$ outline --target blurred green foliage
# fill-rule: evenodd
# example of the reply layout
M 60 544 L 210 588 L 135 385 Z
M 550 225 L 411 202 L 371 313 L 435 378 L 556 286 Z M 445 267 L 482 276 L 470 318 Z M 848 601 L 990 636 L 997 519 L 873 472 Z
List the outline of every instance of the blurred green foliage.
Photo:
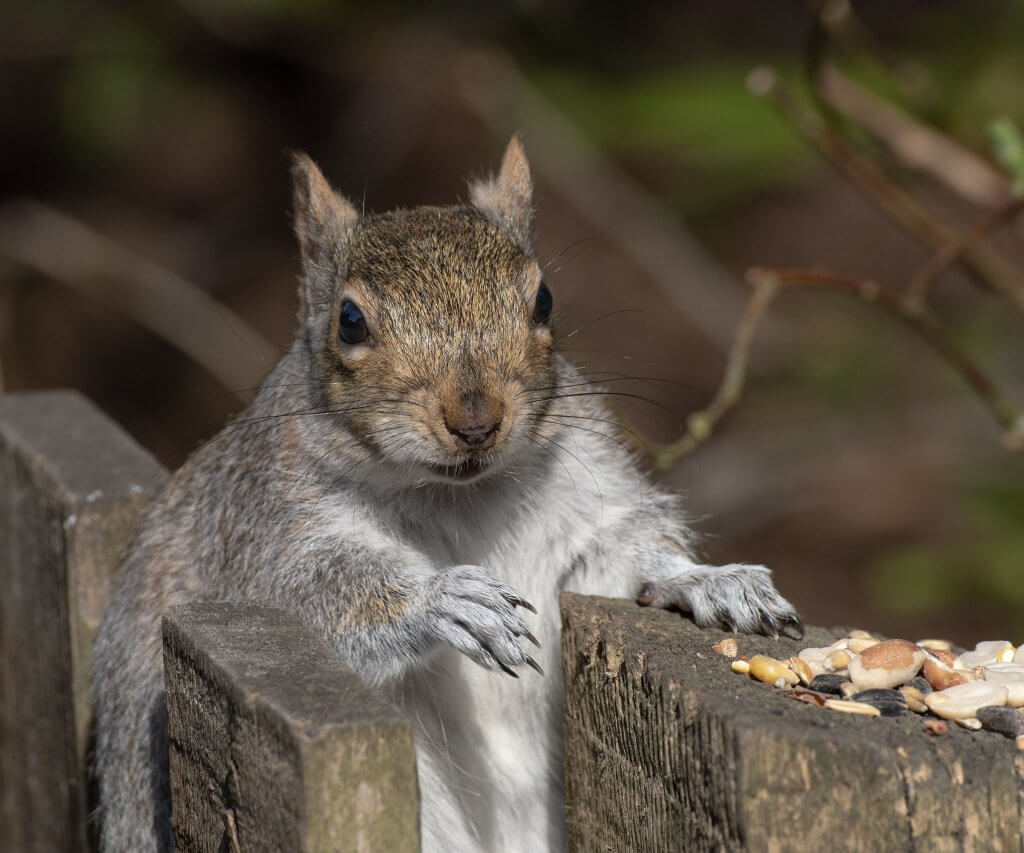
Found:
M 834 328 L 832 341 L 819 343 L 811 357 L 798 360 L 792 367 L 792 376 L 802 391 L 830 409 L 849 412 L 876 409 L 888 395 L 899 391 L 899 379 L 893 375 L 889 354 L 882 351 L 864 336 L 851 334 L 849 328 Z
M 972 606 L 1003 612 L 1009 624 L 1016 625 L 1016 643 L 1024 634 L 1024 483 L 995 473 L 983 483 L 967 490 L 962 505 L 963 530 L 944 546 L 909 543 L 880 556 L 869 566 L 868 587 L 874 607 L 896 616 L 926 616 L 940 610 L 953 610 L 964 601 L 972 602 Z
M 179 72 L 165 55 L 153 30 L 121 24 L 100 30 L 70 64 L 64 80 L 60 117 L 66 148 L 71 155 L 87 164 L 118 155 L 130 148 L 145 129 L 147 120 L 168 96 L 169 90 L 178 85 Z
M 638 164 L 638 169 L 658 169 L 658 193 L 684 212 L 700 214 L 760 190 L 786 185 L 819 167 L 805 146 L 764 100 L 750 95 L 743 82 L 753 63 L 749 57 L 719 58 L 690 68 L 647 72 L 631 77 L 603 75 L 593 69 L 537 68 L 532 73 L 533 82 L 598 144 L 613 155 Z
M 800 97 L 800 51 L 807 20 L 779 26 L 776 20 L 802 13 L 779 0 L 760 6 L 691 3 L 683 28 L 650 4 L 628 9 L 629 22 L 583 4 L 482 4 L 476 9 L 407 3 L 352 4 L 320 0 L 178 0 L 173 4 L 99 5 L 87 16 L 83 0 L 20 0 L 27 19 L 81 21 L 54 29 L 57 61 L 39 60 L 40 86 L 29 97 L 46 103 L 51 79 L 59 155 L 68 167 L 60 180 L 101 195 L 147 191 L 138 175 L 167 168 L 145 143 L 157 136 L 179 141 L 189 158 L 214 158 L 197 128 L 205 117 L 244 116 L 229 132 L 263 127 L 276 146 L 275 126 L 287 127 L 289 144 L 337 145 L 337 125 L 313 120 L 336 113 L 340 103 L 381 69 L 362 65 L 392 32 L 446 30 L 457 40 L 499 47 L 516 55 L 532 82 L 600 147 L 700 230 L 710 234 L 763 193 L 793 188 L 824 173 L 822 164 L 765 99 L 748 94 L 744 81 L 752 66 L 772 64 Z M 989 4 L 922 4 L 912 12 L 855 2 L 869 25 L 872 12 L 887 25 L 876 32 L 895 60 L 916 65 L 927 82 L 914 96 L 903 91 L 881 62 L 840 49 L 830 55 L 863 85 L 911 110 L 1002 165 L 1024 192 L 1023 2 L 996 0 Z M 867 582 L 875 605 L 899 615 L 929 616 L 969 600 L 1007 613 L 1024 630 L 1024 488 L 1020 454 L 978 486 L 963 489 L 963 524 L 947 547 L 909 543 L 882 555 L 868 567 Z M 908 380 L 885 318 L 874 322 L 868 309 L 857 306 L 855 319 L 823 307 L 821 333 L 760 381 L 779 407 L 807 399 L 849 423 L 851 431 L 893 399 L 902 411 L 930 395 L 946 395 L 964 407 L 975 405 L 958 377 L 936 360 Z M 957 336 L 982 362 L 1005 372 L 1020 362 L 1019 325 L 996 303 L 949 318 Z M 97 171 L 143 161 L 138 170 L 124 169 L 121 188 L 106 176 L 93 187 Z M 281 179 L 256 173 L 257 159 L 242 168 L 257 183 Z M 387 61 L 424 61 L 416 52 Z M 258 150 L 260 141 L 246 139 L 239 146 Z M 16 106 L 14 127 L 29 110 Z M 915 340 L 900 341 L 899 347 L 924 346 Z
M 990 123 L 988 128 L 997 160 L 1004 168 L 1011 178 L 1014 195 L 1024 195 L 1024 140 L 1016 123 L 1008 116 L 1001 116 Z

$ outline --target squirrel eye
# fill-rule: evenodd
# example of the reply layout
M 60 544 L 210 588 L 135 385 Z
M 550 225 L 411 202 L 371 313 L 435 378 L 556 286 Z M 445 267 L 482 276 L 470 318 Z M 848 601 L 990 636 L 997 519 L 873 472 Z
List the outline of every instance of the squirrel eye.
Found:
M 365 318 L 359 307 L 350 301 L 345 301 L 341 307 L 339 322 L 339 337 L 342 342 L 349 345 L 356 345 L 366 341 L 368 334 Z
M 541 282 L 537 292 L 533 313 L 533 319 L 536 324 L 541 325 L 547 324 L 550 320 L 551 314 L 553 307 L 553 297 L 551 292 L 546 283 Z

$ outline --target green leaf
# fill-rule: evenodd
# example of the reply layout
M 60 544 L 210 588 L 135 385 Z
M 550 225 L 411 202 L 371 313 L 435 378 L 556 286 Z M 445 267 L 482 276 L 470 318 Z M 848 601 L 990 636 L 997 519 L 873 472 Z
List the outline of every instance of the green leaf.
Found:
M 995 156 L 997 160 L 1009 174 L 1014 195 L 1019 196 L 1024 195 L 1024 138 L 1015 122 L 1008 116 L 1002 116 L 991 121 L 988 127 L 988 133 L 993 146 Z

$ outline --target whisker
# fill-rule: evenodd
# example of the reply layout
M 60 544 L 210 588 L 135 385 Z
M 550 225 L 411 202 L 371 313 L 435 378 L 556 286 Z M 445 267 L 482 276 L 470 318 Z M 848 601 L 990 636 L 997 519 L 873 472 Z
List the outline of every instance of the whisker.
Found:
M 603 493 L 600 483 L 589 466 L 584 463 L 581 459 L 558 442 L 553 439 L 536 431 L 535 436 L 549 442 L 571 457 L 586 470 L 592 479 L 598 492 L 601 506 L 601 516 L 603 525 L 604 502 Z M 574 479 L 569 473 L 570 479 L 578 496 L 579 491 Z
M 648 312 L 641 309 L 630 309 L 619 309 L 609 312 L 598 317 L 575 329 L 571 332 L 564 336 L 563 340 L 567 340 L 579 332 L 584 330 L 601 321 L 620 314 L 635 313 L 641 314 L 649 316 Z
M 579 490 L 571 473 L 563 460 L 562 460 L 548 447 L 539 443 L 537 439 L 542 438 L 548 441 L 547 437 L 535 432 L 532 436 L 526 436 L 526 438 L 538 447 L 546 452 L 554 459 L 561 464 L 567 476 L 572 484 L 577 496 L 579 496 Z
M 542 267 L 546 271 L 551 264 L 557 261 L 570 251 L 577 246 L 581 246 L 580 250 L 574 254 L 564 263 L 552 271 L 554 275 L 577 258 L 587 247 L 592 238 L 584 237 L 576 240 L 556 255 Z
M 591 429 L 575 424 L 560 423 L 560 425 L 566 428 L 579 430 L 594 434 L 613 442 L 631 454 L 635 452 L 635 449 L 631 447 L 624 441 L 602 432 L 596 429 Z M 613 425 L 629 432 L 636 437 L 640 442 L 644 440 L 634 431 L 620 425 L 616 421 L 609 419 L 595 419 L 582 416 L 551 415 L 545 417 L 562 418 L 569 417 L 590 420 L 596 420 Z M 527 419 L 534 418 L 538 420 L 547 419 L 540 416 L 536 416 L 526 415 Z
M 683 383 L 674 380 L 656 377 L 641 377 L 620 373 L 616 371 L 594 371 L 595 374 L 602 373 L 614 374 L 609 378 L 591 379 L 576 383 L 562 384 L 558 383 L 547 386 L 533 386 L 522 389 L 521 393 L 529 393 L 550 390 L 590 386 L 613 382 L 634 381 L 638 383 L 659 382 L 684 387 Z
M 642 396 L 626 392 L 594 390 L 587 392 L 575 392 L 567 394 L 556 394 L 545 397 L 527 400 L 528 403 L 534 403 L 560 399 L 579 397 L 590 397 L 613 396 L 637 400 L 656 407 L 672 417 L 681 430 L 684 425 L 677 414 L 658 402 Z

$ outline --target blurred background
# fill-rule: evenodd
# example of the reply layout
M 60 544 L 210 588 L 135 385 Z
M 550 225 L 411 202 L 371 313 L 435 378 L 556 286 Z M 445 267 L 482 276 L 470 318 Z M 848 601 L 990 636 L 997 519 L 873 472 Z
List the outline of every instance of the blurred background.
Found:
M 826 267 L 899 293 L 916 281 L 957 350 L 938 353 L 915 326 L 856 294 L 782 287 L 757 332 L 743 399 L 695 449 L 656 474 L 684 493 L 710 560 L 764 562 L 808 622 L 856 625 L 905 637 L 1024 640 L 1024 452 L 1011 450 L 1013 409 L 980 398 L 985 387 L 1024 407 L 1024 230 L 1017 214 L 1024 160 L 1024 5 L 1010 2 L 798 2 L 794 0 L 635 2 L 624 8 L 574 0 L 434 4 L 333 2 L 326 0 L 15 1 L 0 11 L 0 128 L 0 370 L 5 391 L 66 387 L 82 390 L 172 468 L 239 409 L 292 336 L 298 264 L 288 217 L 287 151 L 306 149 L 348 197 L 373 210 L 466 198 L 465 179 L 495 169 L 510 133 L 521 130 L 537 181 L 539 255 L 555 295 L 560 335 L 571 358 L 607 379 L 620 413 L 647 442 L 673 442 L 714 395 L 750 291 L 743 274 L 750 266 Z M 962 355 L 973 361 L 974 388 L 951 366 Z

